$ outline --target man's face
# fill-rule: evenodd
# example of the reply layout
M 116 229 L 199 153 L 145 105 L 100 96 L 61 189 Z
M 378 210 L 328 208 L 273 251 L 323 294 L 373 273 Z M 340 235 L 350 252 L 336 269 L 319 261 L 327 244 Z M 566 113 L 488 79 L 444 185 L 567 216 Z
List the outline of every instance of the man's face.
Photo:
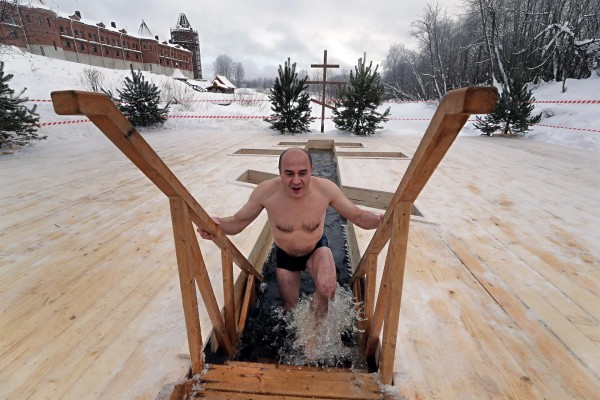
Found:
M 290 196 L 295 198 L 300 197 L 305 194 L 308 189 L 312 171 L 308 157 L 302 150 L 291 150 L 285 153 L 281 161 L 281 166 L 280 175 L 282 182 L 286 188 L 288 188 Z

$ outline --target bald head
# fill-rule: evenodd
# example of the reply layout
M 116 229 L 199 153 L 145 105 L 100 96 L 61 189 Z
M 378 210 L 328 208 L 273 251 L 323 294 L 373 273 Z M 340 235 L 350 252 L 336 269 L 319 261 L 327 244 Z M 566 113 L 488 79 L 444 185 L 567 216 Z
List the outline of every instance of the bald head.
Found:
M 280 155 L 278 163 L 278 169 L 281 173 L 281 169 L 282 161 L 286 155 L 291 155 L 304 154 L 307 158 L 309 162 L 311 169 L 313 168 L 312 159 L 309 153 L 309 152 L 302 148 L 288 148 Z

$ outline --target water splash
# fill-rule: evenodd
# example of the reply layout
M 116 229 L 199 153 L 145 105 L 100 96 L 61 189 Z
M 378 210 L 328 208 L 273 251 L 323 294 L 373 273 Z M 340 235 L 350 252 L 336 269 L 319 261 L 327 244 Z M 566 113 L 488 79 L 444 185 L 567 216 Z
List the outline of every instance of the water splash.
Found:
M 305 295 L 292 311 L 281 316 L 287 325 L 288 339 L 279 352 L 280 363 L 295 365 L 314 365 L 332 367 L 366 368 L 366 364 L 357 345 L 358 330 L 356 324 L 359 317 L 357 304 L 353 300 L 352 293 L 338 285 L 334 299 L 330 300 L 327 315 L 317 320 L 311 306 L 311 298 Z

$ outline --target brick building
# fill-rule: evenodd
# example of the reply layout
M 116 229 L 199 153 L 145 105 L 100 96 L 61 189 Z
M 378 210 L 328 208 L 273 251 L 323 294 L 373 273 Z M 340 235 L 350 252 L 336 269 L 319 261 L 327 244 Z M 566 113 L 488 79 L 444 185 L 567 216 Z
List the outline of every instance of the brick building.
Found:
M 35 54 L 96 66 L 117 69 L 127 69 L 132 68 L 171 76 L 176 68 L 189 78 L 194 78 L 195 63 L 199 63 L 199 43 L 197 60 L 193 52 L 177 44 L 173 44 L 166 41 L 160 42 L 157 36 L 152 36 L 143 22 L 139 33 L 128 32 L 124 29 L 117 29 L 116 22 L 111 22 L 109 27 L 101 22 L 97 23 L 83 19 L 78 10 L 72 15 L 64 15 L 42 5 L 34 6 L 21 5 L 6 12 L 0 24 L 0 36 L 7 45 L 13 45 Z

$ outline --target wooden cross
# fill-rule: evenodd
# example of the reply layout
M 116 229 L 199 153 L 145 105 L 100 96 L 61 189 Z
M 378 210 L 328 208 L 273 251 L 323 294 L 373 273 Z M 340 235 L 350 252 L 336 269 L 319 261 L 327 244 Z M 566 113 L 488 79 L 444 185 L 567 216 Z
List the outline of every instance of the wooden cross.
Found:
M 311 98 L 311 102 L 312 101 L 322 106 L 321 125 L 321 131 L 323 134 L 324 130 L 325 107 L 332 109 L 336 108 L 326 103 L 326 84 L 344 84 L 348 82 L 344 81 L 327 81 L 327 68 L 339 68 L 339 65 L 335 64 L 327 64 L 327 50 L 324 50 L 324 59 L 323 64 L 311 64 L 311 68 L 323 68 L 323 76 L 321 81 L 306 81 L 307 84 L 322 84 L 322 99 L 321 101 Z

